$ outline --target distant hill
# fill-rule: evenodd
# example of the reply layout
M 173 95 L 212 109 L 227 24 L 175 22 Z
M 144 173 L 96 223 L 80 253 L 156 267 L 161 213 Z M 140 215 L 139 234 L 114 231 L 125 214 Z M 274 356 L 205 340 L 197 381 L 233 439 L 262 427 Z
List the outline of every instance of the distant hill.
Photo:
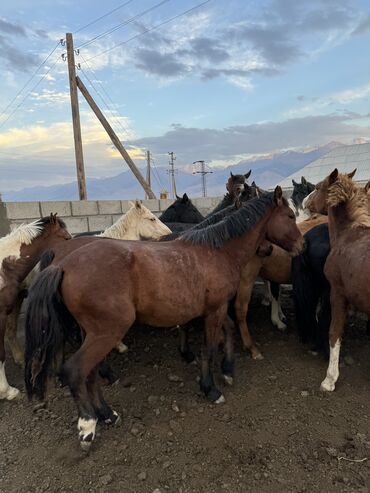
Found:
M 341 144 L 334 142 L 306 152 L 290 151 L 278 153 L 262 158 L 249 159 L 243 160 L 234 165 L 223 168 L 217 167 L 212 167 L 212 174 L 207 174 L 207 190 L 209 196 L 219 196 L 225 194 L 225 184 L 230 172 L 235 174 L 244 173 L 252 169 L 251 180 L 255 181 L 261 188 L 268 188 L 274 185 L 283 178 L 297 171 Z M 126 199 L 143 198 L 144 192 L 129 169 L 115 176 L 97 179 L 87 178 L 88 199 Z M 19 191 L 2 193 L 2 200 L 7 201 L 39 201 L 62 200 L 78 200 L 76 181 L 67 184 L 26 188 Z M 201 183 L 199 175 L 193 175 L 188 166 L 178 166 L 176 176 L 177 194 L 188 193 L 190 197 L 201 196 Z M 153 173 L 152 182 L 153 191 L 158 195 L 162 188 L 169 190 L 169 179 L 166 168 L 156 168 Z

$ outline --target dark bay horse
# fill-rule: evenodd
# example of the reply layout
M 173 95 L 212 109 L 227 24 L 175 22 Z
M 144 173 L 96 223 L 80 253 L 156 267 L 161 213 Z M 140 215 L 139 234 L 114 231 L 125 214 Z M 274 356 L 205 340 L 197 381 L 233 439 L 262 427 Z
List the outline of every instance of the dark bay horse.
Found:
M 56 214 L 51 214 L 50 217 L 45 217 L 28 224 L 22 225 L 8 235 L 0 239 L 0 355 L 0 399 L 12 400 L 19 395 L 19 390 L 9 385 L 5 373 L 5 350 L 4 339 L 7 323 L 7 319 L 12 313 L 17 304 L 18 297 L 22 289 L 22 283 L 39 261 L 43 252 L 57 244 L 71 238 L 63 221 L 56 218 Z M 16 332 L 13 335 L 16 340 Z M 13 345 L 17 342 L 13 340 Z M 16 346 L 20 352 L 20 348 Z
M 104 401 L 96 376 L 99 364 L 136 321 L 156 327 L 170 327 L 184 324 L 198 317 L 204 317 L 206 343 L 203 348 L 200 386 L 205 395 L 215 402 L 222 402 L 224 398 L 214 383 L 211 364 L 220 340 L 229 302 L 236 293 L 240 277 L 240 270 L 265 239 L 272 241 L 293 254 L 298 254 L 304 243 L 295 221 L 295 216 L 283 198 L 281 188 L 277 187 L 275 192 L 249 202 L 222 221 L 201 230 L 185 232 L 178 240 L 163 243 L 118 241 L 91 242 L 42 272 L 30 290 L 26 322 L 26 360 L 25 379 L 28 396 L 44 397 L 49 369 L 56 353 L 60 348 L 71 321 L 75 321 L 86 336 L 82 346 L 63 366 L 62 377 L 68 384 L 78 409 L 78 428 L 81 447 L 87 450 L 94 439 L 97 420 L 102 420 L 108 424 L 116 422 L 118 416 Z M 232 349 L 225 353 L 224 369 L 232 367 Z
M 345 324 L 348 306 L 352 305 L 361 312 L 370 316 L 370 285 L 368 281 L 370 277 L 370 222 L 368 188 L 360 189 L 352 180 L 356 170 L 349 174 L 340 174 L 336 168 L 327 178 L 318 184 L 310 199 L 309 205 L 320 212 L 328 211 L 330 244 L 331 249 L 324 267 L 324 273 L 330 284 L 331 321 L 329 332 L 330 354 L 329 364 L 326 377 L 321 384 L 321 390 L 326 391 L 333 391 L 339 376 L 339 359 L 341 340 Z
M 182 197 L 177 196 L 176 200 L 162 213 L 159 219 L 169 227 L 173 231 L 183 231 L 189 229 L 195 224 L 200 223 L 204 218 L 198 209 L 194 205 L 185 192 Z

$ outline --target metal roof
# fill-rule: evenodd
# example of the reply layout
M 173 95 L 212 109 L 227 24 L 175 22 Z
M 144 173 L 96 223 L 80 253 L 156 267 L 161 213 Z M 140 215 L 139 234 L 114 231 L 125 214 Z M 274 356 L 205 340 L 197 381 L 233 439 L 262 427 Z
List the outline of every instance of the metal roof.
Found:
M 311 183 L 316 184 L 322 180 L 332 172 L 336 168 L 343 173 L 352 171 L 355 167 L 357 170 L 354 180 L 358 182 L 367 182 L 370 178 L 370 143 L 364 143 L 337 147 L 322 157 L 310 163 L 303 168 L 291 175 L 285 178 L 278 183 L 283 189 L 288 189 L 292 188 L 292 179 L 300 182 L 302 175 Z

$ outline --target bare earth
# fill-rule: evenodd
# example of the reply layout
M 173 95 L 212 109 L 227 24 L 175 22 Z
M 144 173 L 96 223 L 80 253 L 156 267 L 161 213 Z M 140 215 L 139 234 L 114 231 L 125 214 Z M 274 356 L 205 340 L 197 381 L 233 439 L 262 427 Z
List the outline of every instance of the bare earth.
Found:
M 100 426 L 91 453 L 87 457 L 78 448 L 75 408 L 67 390 L 51 386 L 47 408 L 38 408 L 24 399 L 17 402 L 0 402 L 0 492 L 138 492 L 142 493 L 187 492 L 370 492 L 370 486 L 370 343 L 362 320 L 350 318 L 343 346 L 340 379 L 335 392 L 329 395 L 319 392 L 319 385 L 325 375 L 327 364 L 323 357 L 314 357 L 299 343 L 294 328 L 290 293 L 286 289 L 283 300 L 284 311 L 288 315 L 289 329 L 284 335 L 272 327 L 268 317 L 268 307 L 261 306 L 258 291 L 253 298 L 251 331 L 266 357 L 263 361 L 252 361 L 241 348 L 240 338 L 236 336 L 237 368 L 234 387 L 223 387 L 227 403 L 217 406 L 209 403 L 200 395 L 197 380 L 200 367 L 182 362 L 178 354 L 178 335 L 176 330 L 137 329 L 128 334 L 129 351 L 126 355 L 112 354 L 111 361 L 114 370 L 120 377 L 120 383 L 113 387 L 105 387 L 105 398 L 122 416 L 122 426 L 111 428 Z M 9 359 L 7 368 L 10 382 L 23 388 L 22 373 Z M 192 347 L 198 355 L 203 334 L 192 331 L 191 336 Z

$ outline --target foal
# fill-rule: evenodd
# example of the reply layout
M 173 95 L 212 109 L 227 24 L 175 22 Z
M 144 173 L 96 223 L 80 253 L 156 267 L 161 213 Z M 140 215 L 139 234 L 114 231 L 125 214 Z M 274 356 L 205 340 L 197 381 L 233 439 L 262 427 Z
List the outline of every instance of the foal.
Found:
M 331 250 L 326 261 L 324 272 L 330 284 L 331 320 L 329 332 L 330 358 L 326 377 L 321 384 L 321 390 L 326 391 L 333 391 L 339 375 L 339 356 L 342 336 L 346 319 L 348 305 L 352 304 L 360 311 L 370 316 L 370 286 L 368 281 L 370 274 L 370 261 L 369 257 L 370 243 L 370 225 L 369 204 L 366 192 L 356 186 L 352 179 L 355 171 L 348 175 L 340 174 L 336 168 L 324 181 L 317 185 L 316 189 L 311 198 L 317 209 L 321 206 L 321 211 L 328 211 Z
M 22 283 L 27 276 L 39 261 L 42 254 L 46 250 L 61 242 L 71 238 L 63 221 L 56 218 L 56 214 L 51 215 L 28 224 L 22 225 L 8 235 L 0 239 L 0 361 L 0 399 L 12 400 L 19 395 L 19 390 L 9 385 L 5 373 L 5 350 L 4 339 L 7 322 L 7 318 L 12 312 L 16 304 Z
M 78 428 L 81 447 L 88 449 L 95 435 L 96 422 L 99 418 L 107 423 L 114 423 L 118 416 L 104 401 L 96 378 L 98 365 L 135 321 L 157 327 L 171 327 L 184 324 L 198 317 L 204 317 L 206 342 L 202 352 L 201 377 L 200 383 L 202 391 L 213 401 L 222 402 L 224 398 L 214 383 L 211 365 L 220 340 L 229 302 L 235 294 L 240 277 L 240 269 L 253 255 L 265 238 L 298 255 L 303 245 L 302 237 L 295 223 L 295 216 L 283 198 L 281 188 L 277 187 L 274 193 L 251 201 L 223 220 L 204 229 L 186 232 L 177 240 L 162 243 L 105 241 L 101 243 L 94 242 L 67 256 L 57 265 L 50 266 L 41 273 L 30 291 L 26 322 L 26 368 L 25 377 L 28 396 L 36 395 L 44 397 L 49 366 L 62 343 L 65 332 L 74 318 L 85 334 L 85 339 L 81 347 L 63 366 L 64 379 L 69 385 L 79 412 Z M 232 351 L 229 347 L 223 366 L 225 374 L 232 366 Z

